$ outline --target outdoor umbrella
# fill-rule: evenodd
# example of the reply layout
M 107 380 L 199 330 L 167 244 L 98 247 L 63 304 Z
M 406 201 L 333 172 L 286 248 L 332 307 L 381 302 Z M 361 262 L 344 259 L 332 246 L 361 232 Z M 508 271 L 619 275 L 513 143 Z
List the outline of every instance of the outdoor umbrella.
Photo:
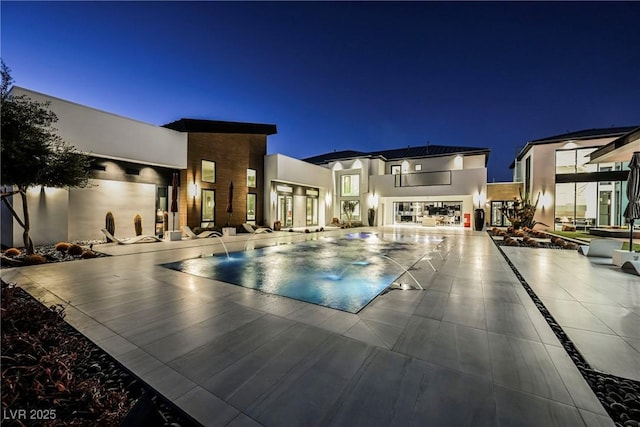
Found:
M 627 182 L 627 193 L 628 203 L 624 213 L 625 218 L 630 221 L 630 242 L 629 251 L 633 252 L 633 232 L 634 220 L 640 217 L 640 152 L 635 152 L 632 157 L 629 166 L 630 169 Z
M 228 199 L 228 203 L 226 209 L 226 211 L 229 215 L 227 226 L 230 226 L 231 222 L 231 218 L 233 210 L 233 205 L 232 207 L 233 199 L 233 183 L 231 180 L 229 187 Z
M 178 193 L 179 177 L 178 173 L 173 173 L 172 182 L 172 198 L 170 210 L 173 214 L 173 230 L 175 230 L 175 215 L 178 210 Z

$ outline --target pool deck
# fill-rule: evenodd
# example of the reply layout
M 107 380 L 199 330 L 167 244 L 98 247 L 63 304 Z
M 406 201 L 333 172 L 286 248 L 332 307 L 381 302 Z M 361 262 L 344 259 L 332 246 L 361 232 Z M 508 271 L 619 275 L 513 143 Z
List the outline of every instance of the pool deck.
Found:
M 104 245 L 95 248 L 115 256 L 88 260 L 1 270 L 3 280 L 15 282 L 46 304 L 67 303 L 67 321 L 202 424 L 214 426 L 361 425 L 614 426 L 612 422 L 487 233 L 454 227 L 390 227 L 377 230 L 423 236 L 446 236 L 446 250 L 431 255 L 435 273 L 424 259 L 410 270 L 426 291 L 392 291 L 378 297 L 356 315 L 170 270 L 158 265 L 210 253 L 224 252 L 218 238 L 130 245 Z M 612 266 L 594 264 L 576 252 L 548 249 L 502 248 L 593 368 L 640 381 L 640 278 Z M 245 245 L 293 242 L 316 237 L 316 233 L 255 234 L 247 244 L 247 234 L 222 238 L 229 251 L 243 250 Z M 343 230 L 332 230 L 320 234 L 339 235 Z

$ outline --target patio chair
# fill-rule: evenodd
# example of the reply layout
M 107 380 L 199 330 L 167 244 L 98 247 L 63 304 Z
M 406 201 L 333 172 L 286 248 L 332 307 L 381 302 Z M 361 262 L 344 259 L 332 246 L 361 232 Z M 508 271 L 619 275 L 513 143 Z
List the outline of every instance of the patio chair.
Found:
M 578 250 L 579 253 L 591 258 L 595 257 L 598 258 L 613 258 L 613 254 L 614 250 L 621 250 L 624 243 L 620 240 L 601 238 L 591 239 L 591 240 L 589 245 L 581 245 Z
M 640 261 L 637 261 L 634 260 L 630 261 L 626 261 L 622 264 L 621 269 L 622 271 L 640 276 Z
M 274 231 L 269 228 L 265 227 L 260 227 L 256 228 L 252 226 L 253 225 L 247 223 L 243 223 L 242 225 L 245 230 L 249 233 L 271 233 Z
M 114 236 L 107 230 L 103 228 L 101 230 L 105 235 L 109 239 L 119 244 L 127 244 L 144 243 L 148 243 L 161 242 L 162 240 L 156 236 L 150 235 L 139 235 L 134 237 L 123 239 L 119 239 Z
M 188 226 L 186 226 L 188 225 L 182 226 L 182 231 L 190 238 L 194 239 L 201 238 L 220 237 L 223 235 L 219 232 L 210 230 L 206 231 L 202 231 L 201 233 L 197 234 Z

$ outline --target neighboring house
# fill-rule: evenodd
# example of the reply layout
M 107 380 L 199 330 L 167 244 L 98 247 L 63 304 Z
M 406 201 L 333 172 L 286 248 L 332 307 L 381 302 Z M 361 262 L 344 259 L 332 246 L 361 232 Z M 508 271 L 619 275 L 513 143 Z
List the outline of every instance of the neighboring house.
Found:
M 640 150 L 640 127 L 632 126 L 578 131 L 536 140 L 527 143 L 510 167 L 514 170 L 514 182 L 521 182 L 533 201 L 540 195 L 538 209 L 534 220 L 547 224 L 553 229 L 560 229 L 564 226 L 586 230 L 593 227 L 623 226 L 626 222 L 622 214 L 627 203 L 626 182 L 628 175 L 628 165 L 632 152 Z
M 483 204 L 486 197 L 487 166 L 489 150 L 482 148 L 429 145 L 425 146 L 368 152 L 350 151 L 333 152 L 308 158 L 300 161 L 277 159 L 290 167 L 279 167 L 276 173 L 268 173 L 267 184 L 272 194 L 272 219 L 296 226 L 304 221 L 306 225 L 315 225 L 315 203 L 313 199 L 317 192 L 319 211 L 326 216 L 325 223 L 330 223 L 335 218 L 342 222 L 346 221 L 344 210 L 345 202 L 355 202 L 352 222 L 368 224 L 368 211 L 371 207 L 376 214 L 372 224 L 379 225 L 407 224 L 444 225 L 470 225 L 473 209 Z M 293 210 L 289 209 L 287 193 L 296 192 L 307 199 L 297 202 L 291 197 Z M 294 184 L 290 190 L 283 183 L 300 184 L 300 190 Z M 319 215 L 317 224 L 323 224 Z
M 276 125 L 189 119 L 183 119 L 164 125 L 164 127 L 185 133 L 187 137 L 187 166 L 180 174 L 180 180 L 183 190 L 180 194 L 180 224 L 185 224 L 191 227 L 218 227 L 225 226 L 229 220 L 228 206 L 230 185 L 233 181 L 233 191 L 231 225 L 236 226 L 245 222 L 262 225 L 264 221 L 264 160 L 267 148 L 267 136 L 277 133 Z
M 31 222 L 31 236 L 35 244 L 103 238 L 100 229 L 105 227 L 105 215 L 109 210 L 115 215 L 116 231 L 117 236 L 135 236 L 133 221 L 134 216 L 139 213 L 142 217 L 143 234 L 154 234 L 156 225 L 156 213 L 158 209 L 166 210 L 172 172 L 187 168 L 187 135 L 50 96 L 19 87 L 12 87 L 11 96 L 24 95 L 36 101 L 49 103 L 49 107 L 59 118 L 54 125 L 62 139 L 80 151 L 91 155 L 93 160 L 90 186 L 85 188 L 66 189 L 56 188 L 31 188 L 28 193 Z M 22 228 L 13 221 L 5 221 L 12 216 L 3 205 L 2 244 L 8 246 L 22 246 Z M 22 204 L 14 197 L 14 207 L 22 216 Z

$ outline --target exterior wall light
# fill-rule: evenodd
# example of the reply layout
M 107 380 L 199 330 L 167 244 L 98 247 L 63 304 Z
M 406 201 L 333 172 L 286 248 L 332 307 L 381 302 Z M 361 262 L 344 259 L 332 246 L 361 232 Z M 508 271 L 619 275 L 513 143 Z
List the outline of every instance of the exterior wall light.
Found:
M 198 187 L 197 183 L 193 182 L 195 183 L 189 184 L 188 191 L 189 197 L 196 198 L 198 193 Z

